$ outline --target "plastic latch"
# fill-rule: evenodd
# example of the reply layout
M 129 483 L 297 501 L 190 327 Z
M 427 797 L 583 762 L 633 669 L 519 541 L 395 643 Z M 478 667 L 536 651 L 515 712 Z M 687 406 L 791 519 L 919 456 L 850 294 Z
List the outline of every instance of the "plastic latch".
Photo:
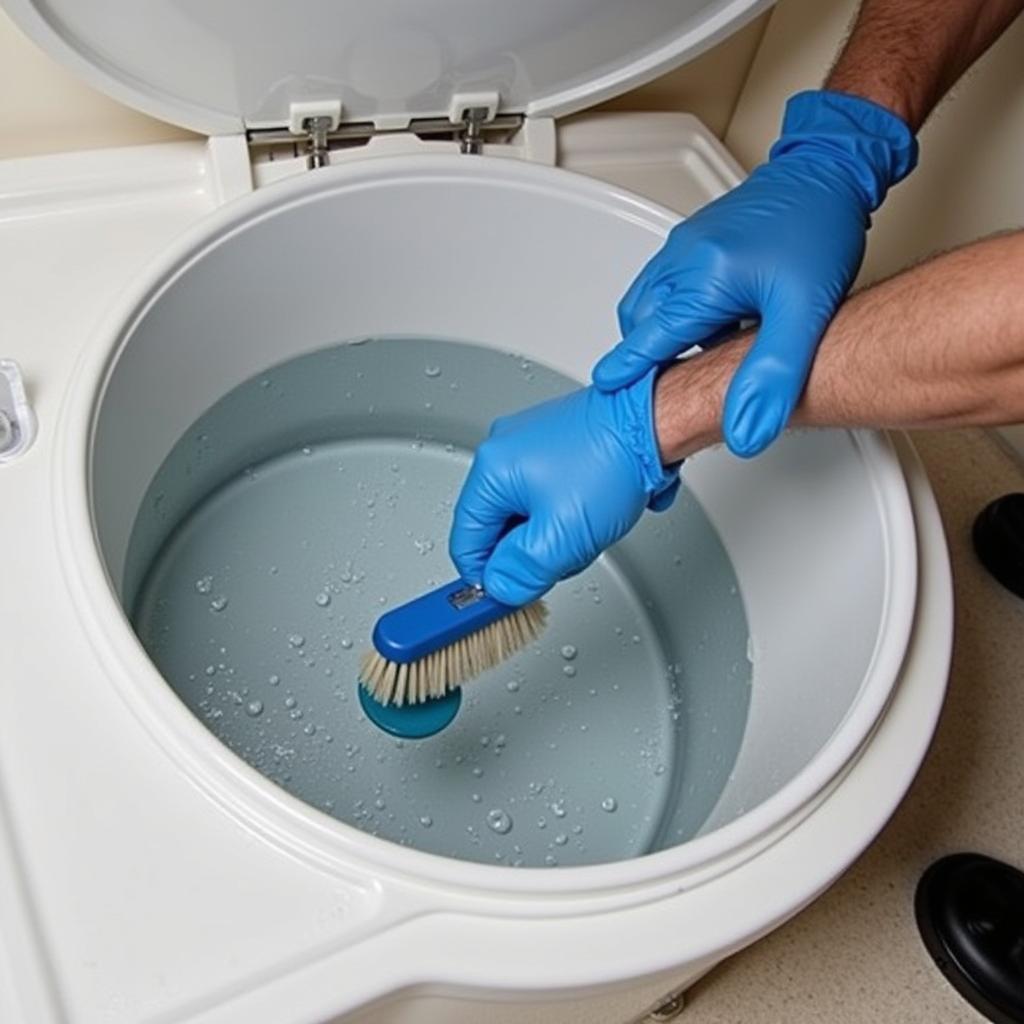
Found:
M 309 131 L 309 123 L 319 119 L 323 119 L 327 130 L 334 131 L 339 127 L 342 111 L 342 104 L 340 100 L 334 99 L 314 100 L 291 103 L 289 109 L 289 129 L 292 134 L 303 135 Z
M 20 369 L 13 360 L 0 359 L 0 463 L 9 462 L 24 453 L 31 446 L 36 434 L 36 419 L 28 403 Z

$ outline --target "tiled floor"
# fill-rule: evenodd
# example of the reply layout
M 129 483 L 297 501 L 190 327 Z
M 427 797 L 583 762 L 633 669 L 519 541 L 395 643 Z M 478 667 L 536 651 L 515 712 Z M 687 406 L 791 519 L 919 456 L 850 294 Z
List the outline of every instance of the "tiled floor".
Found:
M 682 1020 L 690 1024 L 796 1024 L 802 1022 L 932 1024 L 968 1024 L 982 1020 L 941 977 L 922 947 L 913 918 L 913 890 L 922 871 L 934 858 L 953 850 L 976 850 L 1024 865 L 1024 602 L 1004 591 L 980 568 L 969 544 L 974 514 L 991 499 L 1010 490 L 1024 490 L 1024 471 L 988 435 L 974 431 L 916 435 L 915 442 L 928 470 L 940 504 L 950 546 L 956 593 L 956 640 L 949 692 L 934 744 L 911 791 L 879 839 L 830 891 L 786 926 L 715 970 L 692 989 Z

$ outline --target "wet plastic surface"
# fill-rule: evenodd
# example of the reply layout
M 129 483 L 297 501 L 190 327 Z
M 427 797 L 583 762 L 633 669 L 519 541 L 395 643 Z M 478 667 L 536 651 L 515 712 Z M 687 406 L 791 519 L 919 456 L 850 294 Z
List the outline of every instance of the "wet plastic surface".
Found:
M 551 371 L 494 351 L 446 342 L 391 340 L 329 348 L 291 361 L 237 388 L 201 417 L 172 451 L 151 485 L 134 531 L 126 567 L 125 591 L 138 633 L 157 666 L 185 703 L 221 740 L 269 778 L 335 817 L 396 842 L 467 860 L 541 867 L 620 860 L 687 840 L 699 830 L 725 785 L 741 741 L 750 696 L 746 622 L 735 576 L 713 528 L 696 502 L 684 493 L 669 514 L 646 517 L 638 529 L 590 569 L 549 594 L 550 623 L 540 642 L 468 686 L 454 724 L 426 741 L 397 741 L 366 720 L 357 695 L 356 666 L 379 614 L 453 575 L 445 549 L 451 510 L 475 444 L 495 416 L 565 390 L 573 384 Z

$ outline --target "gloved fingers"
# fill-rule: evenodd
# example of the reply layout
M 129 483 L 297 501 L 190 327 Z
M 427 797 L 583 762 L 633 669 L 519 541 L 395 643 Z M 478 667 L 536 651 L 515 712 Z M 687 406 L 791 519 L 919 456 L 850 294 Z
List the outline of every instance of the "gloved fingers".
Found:
M 561 580 L 581 570 L 587 563 L 580 564 L 572 558 L 573 546 L 566 542 L 564 531 L 558 529 L 556 524 L 548 523 L 546 514 L 539 513 L 512 529 L 501 539 L 487 563 L 483 575 L 483 586 L 489 595 L 506 604 L 520 607 L 541 596 Z
M 670 269 L 664 265 L 660 252 L 647 265 L 633 282 L 617 306 L 617 317 L 621 336 L 625 336 L 633 330 L 637 322 L 648 315 L 663 301 L 671 295 L 674 289 Z
M 735 454 L 747 458 L 757 455 L 770 445 L 784 429 L 802 394 L 814 357 L 831 315 L 798 310 L 783 314 L 766 311 L 754 343 L 732 378 L 725 398 L 723 418 L 723 435 L 730 450 Z
M 635 326 L 621 341 L 596 364 L 592 372 L 593 383 L 601 391 L 614 391 L 637 381 L 654 367 L 669 362 L 681 353 L 715 335 L 722 329 L 735 323 L 738 315 L 733 309 L 724 310 L 700 304 L 697 295 L 676 293 Z
M 650 262 L 633 280 L 626 292 L 620 300 L 616 310 L 620 334 L 624 336 L 631 330 L 634 322 L 634 309 L 646 287 L 647 277 L 647 269 L 650 265 Z
M 484 568 L 494 549 L 507 530 L 509 522 L 522 514 L 511 496 L 486 469 L 487 456 L 478 451 L 455 507 L 449 541 L 449 554 L 461 577 L 470 583 L 479 585 L 483 582 Z

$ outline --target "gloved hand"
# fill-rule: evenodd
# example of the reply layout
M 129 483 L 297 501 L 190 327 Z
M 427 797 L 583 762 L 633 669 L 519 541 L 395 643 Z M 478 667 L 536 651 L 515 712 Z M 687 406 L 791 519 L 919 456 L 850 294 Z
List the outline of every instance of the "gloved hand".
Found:
M 853 281 L 862 261 L 870 215 L 881 203 L 889 187 L 907 175 L 917 162 L 917 144 L 910 129 L 900 118 L 874 103 L 845 94 L 822 91 L 797 94 L 787 104 L 781 137 L 771 149 L 769 161 L 756 168 L 747 180 L 673 229 L 662 249 L 646 265 L 618 306 L 622 341 L 594 367 L 593 382 L 605 392 L 627 385 L 696 344 L 712 342 L 744 317 L 761 318 L 755 343 L 732 379 L 725 401 L 722 432 L 731 451 L 744 457 L 758 454 L 780 434 L 799 399 L 823 333 Z
M 562 579 L 581 571 L 633 526 L 647 506 L 658 511 L 670 506 L 679 485 L 678 466 L 666 469 L 661 464 L 653 423 L 654 370 L 610 395 L 589 387 L 497 420 L 478 450 L 455 509 L 449 549 L 460 575 L 469 582 L 482 585 L 490 596 L 516 607 L 537 598 Z

